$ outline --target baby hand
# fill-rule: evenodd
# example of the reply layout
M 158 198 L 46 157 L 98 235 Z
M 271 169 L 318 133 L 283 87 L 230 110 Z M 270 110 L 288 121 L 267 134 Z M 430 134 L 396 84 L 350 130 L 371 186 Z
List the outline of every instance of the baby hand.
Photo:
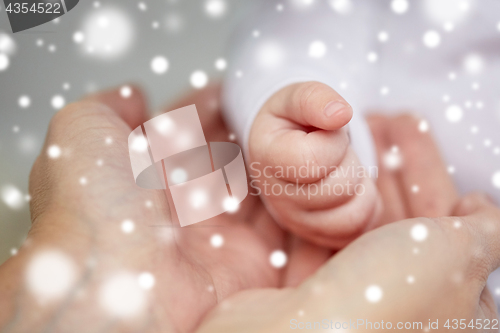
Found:
M 307 82 L 288 86 L 273 95 L 264 105 L 257 116 L 252 126 L 249 138 L 250 170 L 252 192 L 260 194 L 269 211 L 280 224 L 294 233 L 319 245 L 340 249 L 363 233 L 375 227 L 382 207 L 378 192 L 374 183 L 368 176 L 368 171 L 360 163 L 350 144 L 349 135 L 347 126 L 353 115 L 352 107 L 335 91 L 327 85 L 316 82 Z

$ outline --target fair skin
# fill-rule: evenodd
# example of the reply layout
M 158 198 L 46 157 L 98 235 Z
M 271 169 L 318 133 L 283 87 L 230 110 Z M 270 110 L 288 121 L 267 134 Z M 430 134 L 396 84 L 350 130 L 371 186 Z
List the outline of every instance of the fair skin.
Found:
M 380 153 L 393 144 L 399 145 L 408 162 L 397 173 L 381 172 L 377 185 L 385 205 L 380 224 L 401 220 L 365 234 L 331 258 L 331 250 L 303 240 L 293 233 L 283 231 L 273 220 L 258 198 L 249 195 L 236 214 L 226 214 L 189 228 L 150 227 L 162 223 L 169 225 L 170 211 L 163 192 L 140 189 L 134 184 L 127 155 L 127 137 L 131 130 L 147 119 L 147 108 L 139 91 L 135 90 L 129 100 L 122 99 L 117 91 L 105 92 L 65 108 L 52 120 L 43 153 L 50 145 L 59 144 L 63 150 L 62 156 L 54 161 L 42 153 L 34 166 L 30 180 L 31 206 L 33 225 L 26 242 L 17 255 L 0 267 L 0 330 L 8 332 L 263 332 L 289 331 L 289 321 L 303 311 L 302 321 L 336 317 L 399 321 L 453 318 L 496 318 L 493 300 L 484 285 L 488 274 L 500 264 L 500 211 L 481 196 L 468 197 L 455 205 L 456 193 L 429 135 L 416 132 L 416 119 L 409 117 L 370 119 Z M 27 288 L 24 278 L 26 268 L 35 254 L 47 248 L 61 250 L 73 259 L 78 268 L 78 279 L 65 296 L 40 304 Z M 108 277 L 119 269 L 134 272 L 150 272 L 156 277 L 156 284 L 149 294 L 147 308 L 132 317 L 112 318 L 99 304 L 99 289 Z M 207 89 L 180 102 L 169 109 L 196 103 L 208 141 L 225 141 L 228 135 L 216 106 L 217 89 Z M 282 270 L 275 269 L 268 262 L 269 254 L 276 249 L 286 249 L 290 263 Z M 414 223 L 424 223 L 430 232 L 426 242 L 416 243 L 408 235 Z M 371 284 L 378 284 L 383 290 L 383 299 L 375 305 L 364 300 L 364 291 Z M 225 244 L 216 250 L 210 246 L 210 238 L 215 232 L 224 236 Z M 135 232 L 123 234 L 119 227 L 125 218 L 135 221 Z M 407 183 L 422 184 L 419 196 L 412 196 Z M 410 163 L 424 163 L 426 172 L 411 167 Z M 416 278 L 412 286 L 406 284 L 406 277 L 411 274 Z M 459 218 L 430 218 L 453 213 Z M 78 181 L 83 175 L 89 180 L 83 188 Z M 452 227 L 455 220 L 461 221 L 461 229 Z M 105 144 L 106 137 L 113 137 L 113 145 Z M 95 165 L 100 158 L 104 162 L 102 168 Z M 415 246 L 419 248 L 418 256 L 411 252 Z M 152 208 L 145 205 L 146 201 L 152 201 Z
M 266 102 L 256 117 L 251 129 L 249 139 L 250 164 L 255 165 L 251 169 L 258 181 L 254 183 L 260 187 L 263 199 L 275 220 L 285 228 L 319 245 L 336 249 L 341 249 L 365 232 L 383 224 L 381 197 L 373 181 L 367 173 L 363 173 L 357 156 L 349 142 L 347 125 L 352 118 L 353 110 L 346 100 L 330 87 L 319 82 L 305 82 L 291 85 L 280 90 Z M 456 195 L 446 197 L 439 197 L 438 200 L 445 200 L 448 206 L 456 201 Z M 390 198 L 386 197 L 384 201 L 391 202 L 401 200 L 400 193 L 393 193 Z M 415 164 L 406 164 L 417 171 L 423 163 L 414 157 Z M 433 211 L 431 216 L 449 215 L 449 210 Z M 389 193 L 393 192 L 389 181 L 384 180 L 383 189 Z M 404 213 L 395 214 L 390 221 L 395 221 L 404 218 Z M 376 142 L 387 152 L 390 146 L 382 142 Z M 363 195 L 355 195 L 357 186 L 365 190 Z M 272 187 L 286 189 L 292 196 L 278 190 L 273 192 Z M 308 190 L 300 192 L 296 190 L 305 186 Z M 443 177 L 444 181 L 449 183 L 448 177 Z M 430 184 L 433 188 L 441 185 Z M 310 196 L 311 192 L 318 195 Z

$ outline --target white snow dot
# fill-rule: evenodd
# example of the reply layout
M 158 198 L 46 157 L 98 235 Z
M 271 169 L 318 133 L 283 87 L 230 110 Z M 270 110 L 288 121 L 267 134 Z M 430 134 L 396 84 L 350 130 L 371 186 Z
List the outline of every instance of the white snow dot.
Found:
M 386 31 L 382 31 L 378 33 L 378 40 L 383 43 L 387 42 L 389 39 L 389 35 Z
M 224 15 L 227 9 L 226 2 L 222 0 L 207 0 L 205 4 L 205 9 L 208 15 L 215 18 L 218 18 Z
M 447 22 L 451 24 L 461 21 L 466 15 L 470 7 L 469 0 L 424 0 L 423 3 L 427 16 L 434 20 L 436 23 Z
M 426 32 L 423 37 L 423 44 L 429 48 L 435 48 L 439 45 L 441 41 L 441 37 L 438 32 L 432 30 Z
M 199 70 L 192 73 L 190 78 L 190 82 L 193 87 L 197 89 L 201 89 L 205 87 L 207 85 L 208 81 L 208 77 L 206 73 L 200 70 Z
M 211 236 L 210 241 L 211 246 L 212 246 L 215 248 L 220 248 L 224 243 L 224 239 L 222 235 L 218 234 L 215 234 Z
M 411 276 L 411 275 L 407 277 L 407 282 L 408 284 L 412 284 L 416 281 L 415 280 L 414 276 Z
M 378 59 L 378 54 L 374 52 L 369 52 L 367 56 L 367 60 L 371 63 L 375 63 Z
M 139 10 L 144 11 L 148 10 L 147 9 L 147 5 L 143 2 L 139 2 L 138 5 Z
M 100 295 L 100 303 L 102 307 L 112 315 L 124 318 L 129 318 L 141 312 L 145 306 L 146 302 L 146 298 L 144 292 L 139 284 L 135 275 L 127 273 L 120 273 L 110 278 L 101 286 Z
M 76 278 L 76 269 L 74 264 L 70 257 L 60 251 L 50 250 L 36 253 L 29 263 L 26 272 L 26 282 L 30 291 L 34 293 L 38 297 L 44 300 L 59 298 L 64 296 L 70 289 L 75 282 Z
M 157 56 L 152 59 L 151 64 L 151 68 L 154 73 L 158 75 L 163 74 L 167 71 L 169 67 L 169 63 L 167 59 L 165 57 L 161 56 Z
M 10 251 L 10 254 L 13 256 L 17 255 L 18 251 L 16 248 L 12 248 Z
M 276 67 L 282 64 L 285 57 L 285 53 L 281 45 L 275 42 L 267 41 L 268 42 L 261 43 L 258 47 L 256 51 L 256 59 L 260 66 L 269 68 Z
M 427 239 L 428 235 L 428 229 L 426 225 L 419 223 L 413 226 L 410 233 L 412 238 L 413 239 L 418 242 L 421 242 Z
M 482 72 L 484 67 L 484 61 L 483 59 L 480 55 L 476 54 L 469 54 L 469 55 L 465 57 L 463 64 L 463 65 L 465 69 L 469 74 L 474 74 L 472 75 L 478 74 Z
M 457 78 L 457 74 L 454 72 L 450 72 L 448 75 L 449 80 L 453 81 L 454 80 Z
M 2 199 L 6 205 L 13 209 L 21 209 L 24 203 L 23 198 L 23 196 L 20 190 L 16 187 L 12 185 L 7 185 L 2 187 L 2 189 L 1 193 Z
M 309 47 L 309 56 L 313 58 L 320 58 L 324 57 L 327 51 L 327 48 L 324 42 L 320 41 L 315 41 L 311 43 Z
M 315 1 L 316 0 L 291 0 L 292 3 L 296 8 L 301 9 L 305 8 L 312 5 Z
M 206 205 L 206 204 L 208 200 L 208 196 L 206 192 L 202 190 L 197 190 L 193 192 L 192 191 L 190 198 L 190 202 L 192 207 L 196 209 L 198 209 Z
M 175 168 L 171 173 L 171 179 L 173 184 L 178 184 L 186 182 L 188 179 L 188 175 L 184 168 Z
M 342 14 L 346 14 L 350 12 L 351 12 L 353 6 L 351 0 L 330 0 L 330 5 L 337 13 Z
M 420 187 L 418 185 L 414 185 L 411 187 L 411 191 L 414 193 L 418 193 L 420 191 Z
M 16 43 L 12 37 L 8 34 L 3 32 L 0 32 L 0 53 L 10 56 L 14 54 L 17 48 Z
M 376 285 L 372 285 L 368 287 L 365 292 L 365 297 L 368 302 L 373 303 L 377 303 L 382 299 L 383 293 L 382 289 L 378 286 Z
M 385 86 L 383 86 L 382 88 L 381 86 L 380 93 L 380 94 L 385 96 L 385 95 L 389 94 L 390 90 L 389 87 Z
M 453 31 L 455 27 L 453 23 L 451 22 L 445 22 L 443 25 L 443 29 L 448 32 L 449 32 Z
M 73 34 L 73 41 L 78 44 L 84 43 L 83 42 L 85 38 L 85 36 L 82 31 L 78 31 Z
M 111 137 L 107 137 L 105 138 L 105 142 L 107 145 L 111 145 L 113 142 L 113 138 Z
M 132 90 L 130 86 L 122 86 L 120 90 L 120 94 L 124 99 L 129 98 L 132 94 Z
M 389 170 L 396 170 L 400 168 L 402 164 L 402 156 L 399 151 L 398 147 L 394 146 L 396 147 L 392 147 L 390 151 L 386 152 L 383 157 L 383 163 L 385 167 Z
M 258 30 L 254 30 L 252 33 L 253 37 L 256 38 L 260 37 L 260 31 Z
M 47 151 L 48 156 L 53 159 L 56 159 L 60 157 L 62 152 L 60 147 L 57 145 L 50 145 Z
M 409 8 L 409 2 L 406 0 L 393 0 L 391 3 L 391 7 L 393 11 L 397 14 L 403 14 L 407 12 Z
M 25 95 L 23 95 L 18 99 L 18 103 L 21 108 L 28 108 L 31 104 L 31 100 L 29 96 Z
M 225 59 L 221 58 L 220 58 L 216 60 L 215 65 L 216 69 L 220 71 L 222 71 L 226 69 L 227 67 L 227 61 Z
M 70 83 L 66 82 L 63 84 L 63 89 L 67 91 L 67 89 L 68 91 L 71 87 Z
M 49 45 L 48 48 L 49 52 L 54 53 L 56 50 L 57 49 L 55 45 L 53 44 Z
M 129 220 L 124 220 L 121 224 L 121 228 L 122 232 L 128 234 L 132 233 L 135 229 L 135 225 L 133 221 Z
M 137 152 L 143 152 L 147 151 L 148 147 L 148 143 L 147 139 L 143 136 L 139 136 L 134 137 L 130 146 L 131 149 Z
M 65 102 L 66 104 L 64 97 L 60 95 L 54 95 L 51 100 L 51 104 L 54 109 L 58 110 L 65 106 Z
M 500 171 L 498 171 L 494 173 L 492 177 L 492 182 L 495 188 L 500 189 Z
M 429 130 L 429 123 L 425 120 L 421 120 L 419 123 L 418 127 L 419 131 L 425 133 L 423 132 L 428 132 Z
M 461 221 L 456 220 L 453 224 L 454 228 L 459 229 L 462 225 Z
M 239 205 L 238 201 L 234 198 L 233 197 L 229 197 L 224 200 L 223 205 L 225 211 L 230 213 L 234 213 L 235 212 L 239 209 Z
M 83 186 L 84 186 L 88 184 L 88 181 L 86 177 L 82 177 L 79 179 L 79 183 Z
M 458 122 L 462 119 L 463 115 L 463 111 L 461 107 L 457 105 L 450 105 L 446 110 L 446 116 L 447 120 L 453 123 L 457 123 Z
M 7 55 L 2 53 L 0 53 L 0 71 L 4 71 L 5 70 L 9 67 L 10 61 Z
M 138 278 L 138 283 L 141 288 L 145 290 L 150 290 L 155 284 L 155 278 L 152 274 L 148 272 L 143 272 L 145 273 L 141 273 Z
M 156 122 L 154 126 L 157 131 L 163 135 L 171 135 L 174 131 L 176 126 L 174 122 L 171 118 L 170 116 L 164 115 L 163 115 L 160 120 Z
M 276 250 L 272 252 L 269 259 L 272 266 L 276 268 L 281 268 L 285 266 L 287 262 L 287 257 L 286 253 L 281 250 Z

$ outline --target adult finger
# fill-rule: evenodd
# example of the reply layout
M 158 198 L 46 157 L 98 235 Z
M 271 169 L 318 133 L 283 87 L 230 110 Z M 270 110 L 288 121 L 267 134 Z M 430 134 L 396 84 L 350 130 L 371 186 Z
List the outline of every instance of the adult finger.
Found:
M 399 184 L 395 172 L 385 165 L 384 158 L 387 154 L 391 154 L 391 143 L 389 137 L 390 118 L 382 115 L 370 115 L 367 120 L 371 130 L 377 152 L 378 166 L 379 164 L 378 173 L 377 184 L 384 206 L 380 224 L 385 224 L 405 219 L 409 216 L 406 209 L 406 204 L 403 198 Z
M 221 89 L 219 85 L 210 85 L 203 89 L 190 92 L 178 100 L 164 108 L 165 111 L 169 111 L 194 104 L 196 106 L 207 141 L 227 141 L 229 138 L 229 132 L 224 122 L 221 111 L 220 94 Z
M 478 277 L 481 281 L 485 283 L 490 273 L 500 267 L 500 209 L 496 207 L 489 197 L 484 194 L 476 193 L 467 196 L 460 200 L 454 211 L 454 215 L 461 217 L 455 218 L 454 227 L 459 227 L 465 231 L 467 242 L 461 242 L 462 246 L 467 246 L 470 253 L 474 254 L 474 260 L 475 265 L 471 265 L 471 269 L 472 275 Z
M 147 102 L 145 97 L 141 89 L 133 85 L 127 85 L 120 88 L 115 88 L 97 93 L 86 97 L 85 100 L 94 101 L 101 103 L 109 107 L 129 125 L 133 129 L 143 124 L 149 118 Z
M 284 276 L 283 287 L 295 287 L 297 286 L 313 274 L 332 256 L 332 250 L 315 245 L 294 235 L 290 235 L 290 246 L 289 253 L 290 253 L 288 262 Z
M 431 135 L 424 126 L 419 126 L 421 120 L 409 114 L 399 116 L 391 120 L 389 131 L 389 137 L 391 144 L 397 147 L 402 160 L 402 165 L 397 172 L 410 217 L 430 217 L 449 216 L 458 199 L 458 194 L 437 146 Z
M 155 208 L 148 211 L 146 215 L 152 213 L 159 215 L 157 208 L 163 211 L 169 209 L 165 205 L 164 199 L 159 197 L 157 191 L 149 191 L 138 188 L 134 181 L 128 153 L 128 138 L 130 127 L 117 112 L 100 102 L 91 99 L 71 104 L 56 114 L 51 120 L 44 147 L 33 168 L 30 177 L 30 185 L 32 217 L 34 221 L 45 212 L 57 209 L 80 211 L 83 198 L 98 198 L 92 212 L 105 212 L 109 210 L 108 203 L 124 200 L 128 193 L 134 193 L 126 199 L 131 201 L 129 207 L 141 202 L 145 205 L 146 201 L 152 202 Z M 132 219 L 143 220 L 145 215 L 138 211 L 113 212 L 123 220 L 128 218 Z M 151 221 L 160 220 L 156 215 Z

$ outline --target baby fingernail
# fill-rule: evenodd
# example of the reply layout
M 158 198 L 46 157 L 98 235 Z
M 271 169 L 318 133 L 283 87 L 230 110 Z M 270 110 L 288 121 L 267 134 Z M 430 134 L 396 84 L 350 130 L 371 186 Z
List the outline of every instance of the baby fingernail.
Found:
M 327 117 L 331 117 L 341 113 L 348 108 L 349 108 L 349 106 L 341 102 L 336 101 L 332 101 L 325 107 L 324 112 Z

